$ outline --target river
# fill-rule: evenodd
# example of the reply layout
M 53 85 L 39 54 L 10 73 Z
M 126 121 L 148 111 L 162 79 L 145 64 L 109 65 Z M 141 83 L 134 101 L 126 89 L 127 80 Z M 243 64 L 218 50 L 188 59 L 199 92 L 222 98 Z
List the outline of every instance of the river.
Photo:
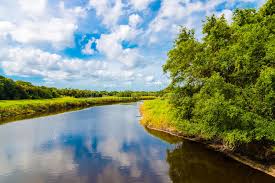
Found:
M 82 110 L 49 116 L 7 123 L 0 126 L 0 183 L 97 183 L 149 182 L 156 183 L 160 182 L 191 183 L 213 183 L 217 182 L 230 183 L 246 183 L 257 182 L 264 183 L 275 182 L 274 178 L 231 159 L 220 153 L 209 150 L 200 144 L 183 140 L 161 133 L 144 129 L 139 123 L 140 116 L 139 111 L 139 103 L 130 103 L 92 107 Z

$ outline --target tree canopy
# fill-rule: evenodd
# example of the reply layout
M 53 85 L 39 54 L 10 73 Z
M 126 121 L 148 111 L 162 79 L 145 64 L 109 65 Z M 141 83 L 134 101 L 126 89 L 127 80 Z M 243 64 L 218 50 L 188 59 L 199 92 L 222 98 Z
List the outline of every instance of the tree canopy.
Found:
M 259 141 L 275 141 L 275 0 L 270 0 L 258 10 L 252 9 L 237 9 L 234 13 L 232 23 L 228 23 L 224 16 L 219 17 L 213 16 L 208 17 L 203 26 L 203 36 L 202 40 L 197 40 L 195 36 L 195 31 L 183 27 L 174 43 L 173 47 L 168 54 L 168 59 L 166 63 L 163 67 L 164 71 L 170 75 L 172 81 L 170 87 L 173 94 L 171 98 L 171 102 L 177 111 L 177 117 L 183 130 L 201 135 L 208 138 L 218 137 L 222 137 L 228 144 L 233 146 L 244 142 Z

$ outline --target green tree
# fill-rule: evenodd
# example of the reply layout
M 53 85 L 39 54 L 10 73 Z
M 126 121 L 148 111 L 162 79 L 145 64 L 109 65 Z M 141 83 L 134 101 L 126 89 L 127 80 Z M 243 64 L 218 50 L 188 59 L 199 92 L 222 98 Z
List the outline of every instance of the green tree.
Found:
M 213 16 L 208 17 L 204 23 L 203 28 L 203 32 L 204 36 L 201 40 L 197 40 L 194 35 L 194 30 L 189 30 L 183 27 L 174 43 L 173 47 L 168 53 L 168 59 L 163 67 L 164 71 L 169 74 L 172 81 L 170 85 L 173 95 L 169 98 L 176 111 L 178 123 L 186 124 L 187 121 L 192 128 L 192 133 L 196 133 L 206 138 L 220 138 L 232 147 L 245 143 L 257 141 L 268 141 L 275 142 L 275 70 L 275 1 L 270 0 L 258 11 L 254 9 L 235 10 L 232 23 L 228 24 L 224 16 L 219 17 Z M 191 128 L 182 129 L 187 133 Z

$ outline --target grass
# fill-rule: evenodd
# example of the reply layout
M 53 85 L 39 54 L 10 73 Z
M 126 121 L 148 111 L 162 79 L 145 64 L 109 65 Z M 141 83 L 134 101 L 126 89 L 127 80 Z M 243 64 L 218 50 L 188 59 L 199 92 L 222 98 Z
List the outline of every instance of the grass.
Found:
M 0 100 L 0 121 L 6 121 L 6 120 L 20 116 L 30 116 L 39 115 L 44 113 L 48 113 L 61 111 L 87 107 L 98 105 L 102 105 L 109 104 L 124 102 L 132 102 L 136 101 L 141 100 L 153 99 L 155 97 L 146 96 L 144 97 L 111 97 L 89 98 L 75 98 L 69 97 L 50 99 L 25 100 Z
M 175 121 L 173 117 L 173 112 L 170 105 L 167 100 L 161 99 L 154 99 L 156 100 L 149 101 L 145 101 L 141 107 L 140 110 L 142 117 L 141 123 L 145 126 L 158 129 L 172 132 L 176 131 L 175 124 L 172 123 Z

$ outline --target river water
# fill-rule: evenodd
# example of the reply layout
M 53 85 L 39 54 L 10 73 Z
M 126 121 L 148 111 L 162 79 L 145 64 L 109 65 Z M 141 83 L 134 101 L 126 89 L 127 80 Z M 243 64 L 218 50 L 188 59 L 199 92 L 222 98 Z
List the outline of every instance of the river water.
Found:
M 254 182 L 264 183 L 275 182 L 274 178 L 263 173 L 255 170 L 224 156 L 223 154 L 206 149 L 200 144 L 183 140 L 161 133 L 144 129 L 139 123 L 140 116 L 138 108 L 139 103 L 129 103 L 94 107 L 78 111 L 8 123 L 0 126 L 0 183 L 97 183 L 149 182 L 156 183 L 160 182 L 191 183 L 230 183 L 247 183 Z

